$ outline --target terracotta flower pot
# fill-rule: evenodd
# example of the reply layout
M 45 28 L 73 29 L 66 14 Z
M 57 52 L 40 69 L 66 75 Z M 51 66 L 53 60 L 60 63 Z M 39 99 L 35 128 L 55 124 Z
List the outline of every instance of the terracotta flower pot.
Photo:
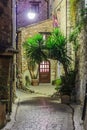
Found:
M 32 79 L 32 85 L 34 86 L 38 86 L 39 84 L 39 83 L 38 79 Z

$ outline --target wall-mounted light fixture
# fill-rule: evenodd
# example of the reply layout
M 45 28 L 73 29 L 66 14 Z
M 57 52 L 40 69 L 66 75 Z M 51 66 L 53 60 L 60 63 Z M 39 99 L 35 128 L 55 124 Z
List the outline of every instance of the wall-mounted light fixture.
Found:
M 30 11 L 30 13 L 29 11 L 27 15 L 29 19 L 34 19 L 36 15 L 35 13 Z

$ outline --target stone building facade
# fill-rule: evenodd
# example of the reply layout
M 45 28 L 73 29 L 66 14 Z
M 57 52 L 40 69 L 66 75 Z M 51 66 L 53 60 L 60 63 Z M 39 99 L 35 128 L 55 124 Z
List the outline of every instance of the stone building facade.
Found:
M 76 57 L 78 61 L 77 62 L 77 71 L 78 69 L 76 76 L 76 100 L 79 104 L 80 102 L 81 108 L 81 114 L 82 116 L 82 112 L 84 104 L 85 93 L 87 85 L 87 39 L 86 41 L 87 37 L 87 24 L 82 30 L 80 33 L 79 38 L 79 45 L 80 45 L 77 53 L 77 57 Z M 52 8 L 54 12 L 54 13 L 57 17 L 59 24 L 59 25 L 61 29 L 64 33 L 67 38 L 72 30 L 72 25 L 70 19 L 70 5 L 69 0 L 59 0 L 59 2 L 56 0 L 53 2 L 53 6 Z M 79 15 L 79 10 L 84 9 L 85 5 L 85 0 L 81 0 L 80 2 L 79 0 L 77 11 L 78 9 L 77 17 L 81 15 Z M 72 48 L 69 44 L 68 42 L 67 46 L 68 52 L 69 54 L 73 54 L 72 49 Z M 85 125 L 85 129 L 87 129 L 87 116 L 86 117 L 84 123 Z M 87 112 L 85 114 L 87 115 Z
M 70 19 L 70 1 L 68 0 L 61 0 L 63 1 L 59 0 L 60 1 L 56 0 L 52 2 L 52 18 L 54 15 L 57 19 L 59 28 L 60 28 L 62 32 L 68 40 L 69 34 L 70 34 L 72 25 L 71 26 Z M 68 49 L 67 53 L 72 56 L 73 59 L 73 49 L 71 44 L 69 42 L 67 45 L 67 51 Z
M 84 102 L 85 92 L 87 81 L 87 53 L 86 55 L 87 49 L 87 33 L 86 29 L 87 28 L 83 29 L 79 37 L 79 42 L 80 46 L 78 52 L 78 72 L 76 78 L 76 99 L 82 106 L 83 107 Z M 38 32 L 36 30 L 46 31 L 50 29 L 46 28 L 48 27 L 49 23 L 46 25 L 45 21 L 41 23 L 35 24 L 34 24 L 31 26 L 26 26 L 27 25 L 38 22 L 38 21 L 47 19 L 47 14 L 47 10 L 45 10 L 46 12 L 43 12 L 41 15 L 41 19 L 39 19 L 35 21 L 29 21 L 25 23 L 22 19 L 22 17 L 25 15 L 22 15 L 21 14 L 19 10 L 20 10 L 20 7 L 17 13 L 21 15 L 16 15 L 19 18 L 17 22 L 19 28 L 25 26 L 24 28 L 19 29 L 18 33 L 19 41 L 18 47 L 20 52 L 19 56 L 18 56 L 20 60 L 18 62 L 19 67 L 20 65 L 20 70 L 18 70 L 18 72 L 24 75 L 29 74 L 26 70 L 28 69 L 26 67 L 27 65 L 24 60 L 23 56 L 23 52 L 21 44 L 27 37 L 28 36 L 33 36 L 31 35 Z M 72 25 L 70 19 L 70 0 L 54 0 L 49 0 L 49 17 L 54 16 L 56 17 L 58 22 L 58 26 L 59 26 L 61 30 L 67 38 L 72 30 Z M 70 56 L 71 54 L 73 58 L 73 53 L 71 44 L 68 43 L 67 45 L 67 49 Z M 78 10 L 80 10 L 84 4 L 84 0 L 80 0 L 78 6 Z M 47 9 L 47 3 L 46 4 L 44 0 L 44 6 L 42 7 L 46 7 L 43 9 Z M 22 0 L 21 0 L 17 3 L 20 4 L 20 2 L 24 5 L 22 2 Z M 45 18 L 42 18 L 42 14 L 43 16 Z M 44 25 L 44 27 L 40 27 L 43 25 Z M 40 2 L 40 6 L 41 8 L 41 4 Z M 22 77 L 23 79 L 25 78 L 23 77 Z M 85 125 L 86 127 L 86 122 Z
M 10 0 L 6 1 L 0 0 L 0 90 L 4 89 L 3 88 L 3 86 L 6 91 L 7 92 L 3 93 L 3 98 L 5 94 L 6 95 L 9 95 L 4 98 L 8 99 L 7 106 L 9 106 L 5 108 L 8 110 L 6 111 L 10 113 L 12 109 L 12 103 L 13 87 L 14 87 L 13 84 L 15 84 L 15 80 L 14 75 L 15 77 L 13 70 L 14 72 L 13 66 L 15 66 L 14 62 L 15 56 L 13 55 L 17 52 L 16 49 L 16 23 L 15 25 L 16 19 L 16 15 L 13 16 L 13 14 L 15 14 L 15 7 L 14 9 L 15 5 L 15 1 Z M 0 99 L 1 101 L 2 99 L 2 98 Z M 13 21 L 13 17 L 14 19 Z M 14 23 L 12 22 L 14 21 Z
M 21 87 L 21 85 L 26 85 L 25 84 L 25 77 L 28 76 L 30 80 L 31 80 L 27 64 L 24 54 L 23 46 L 23 42 L 28 38 L 33 36 L 38 33 L 42 32 L 43 33 L 47 33 L 52 32 L 53 27 L 53 23 L 52 19 L 47 19 L 49 20 L 42 21 L 38 23 L 31 25 L 28 26 L 23 28 L 20 28 L 18 32 L 18 43 L 19 55 L 17 56 L 18 62 L 17 60 L 18 70 L 18 75 L 21 76 L 21 81 L 23 81 L 22 84 L 20 83 L 20 81 L 18 86 Z M 51 67 L 50 69 L 51 73 L 50 78 L 50 84 L 52 81 L 53 80 L 57 78 L 57 61 L 54 61 L 50 60 Z
M 81 103 L 82 107 L 81 111 L 82 109 L 84 113 L 84 117 L 83 121 L 84 121 L 85 130 L 87 130 L 87 107 L 85 110 L 84 109 L 84 105 L 85 97 L 86 96 L 86 101 L 87 99 L 86 93 L 87 95 L 87 22 L 84 21 L 83 27 L 79 37 L 79 42 L 80 46 L 78 52 L 77 59 L 78 57 L 78 71 L 76 81 L 77 97 L 77 98 Z M 86 0 L 85 1 L 83 0 L 79 2 L 79 7 L 77 8 L 85 10 L 85 7 L 87 7 L 85 4 L 85 2 Z M 87 15 L 85 13 L 84 18 L 87 19 Z
M 53 18 L 54 15 L 56 17 L 58 22 L 58 26 L 59 26 L 61 30 L 68 39 L 68 37 L 69 35 L 72 30 L 72 25 L 70 19 L 70 1 L 68 0 L 61 0 L 63 1 L 59 0 L 60 1 L 56 0 L 54 0 L 56 1 L 49 0 L 49 4 L 48 9 L 49 9 L 48 13 L 49 11 L 49 16 Z M 80 36 L 80 45 L 81 45 L 78 52 L 78 56 L 79 62 L 78 67 L 79 65 L 78 70 L 78 72 L 76 82 L 76 87 L 78 91 L 77 94 L 77 100 L 83 102 L 84 98 L 84 94 L 86 85 L 86 58 L 85 53 L 86 55 L 86 49 L 85 45 L 82 46 L 83 41 L 85 44 L 84 40 L 85 38 L 84 36 L 86 35 L 83 36 L 84 33 L 83 32 Z M 37 25 L 38 25 L 39 31 L 40 29 L 40 24 L 31 25 L 33 26 L 28 26 L 21 29 L 20 29 L 22 33 L 19 33 L 20 36 L 21 34 L 22 41 L 27 38 L 28 33 L 31 33 L 28 35 L 32 36 L 32 31 L 33 33 L 33 34 L 38 32 L 35 32 L 37 28 Z M 67 45 L 68 54 L 72 56 L 74 58 L 72 45 L 69 42 Z M 47 11 L 43 13 L 43 16 L 45 20 L 47 17 Z M 47 25 L 45 26 L 44 24 L 44 31 L 47 31 L 48 28 L 47 27 L 46 29 Z M 47 9 L 47 4 L 44 0 L 45 9 Z M 30 23 L 27 23 L 27 25 L 31 24 L 32 22 L 29 20 Z M 37 20 L 39 21 L 35 21 L 34 23 L 40 21 L 40 19 Z M 17 3 L 24 2 L 20 0 L 20 1 Z M 23 25 L 21 23 L 20 26 L 18 25 L 19 27 Z M 23 35 L 26 37 L 24 38 L 23 39 Z M 44 19 L 42 18 L 41 18 L 42 21 Z M 23 31 L 24 32 L 24 34 L 22 35 Z M 20 11 L 20 7 L 19 5 L 19 9 Z M 23 3 L 21 4 L 25 5 Z M 26 30 L 25 33 L 24 30 L 25 30 Z M 82 7 L 77 7 L 80 8 Z M 20 16 L 19 19 L 20 21 Z M 22 66 L 21 69 L 22 71 Z M 27 2 L 29 2 L 28 0 Z M 28 29 L 29 27 L 29 31 Z M 34 27 L 34 31 L 33 29 Z M 40 4 L 41 6 L 41 3 Z M 41 15 L 42 17 L 42 14 Z M 43 29 L 42 30 L 43 32 Z M 20 41 L 20 38 L 19 39 Z
M 29 77 L 29 72 L 27 66 L 27 64 L 24 58 L 23 51 L 22 43 L 27 39 L 25 38 L 31 37 L 35 34 L 41 32 L 51 32 L 53 27 L 53 23 L 52 19 L 48 19 L 49 17 L 52 18 L 52 5 L 53 1 L 51 0 L 46 0 L 40 1 L 36 0 L 32 1 L 28 0 L 26 2 L 23 0 L 18 0 L 17 3 L 17 19 L 18 35 L 18 43 L 19 55 L 17 57 L 18 61 L 17 59 L 18 73 L 18 78 L 19 76 L 18 83 L 19 85 L 17 86 L 22 87 L 24 84 L 25 86 L 25 76 L 28 75 Z M 33 9 L 33 8 L 37 10 L 35 13 L 36 13 L 36 17 L 33 19 L 28 19 L 27 15 L 29 11 L 36 11 L 34 10 Z M 57 77 L 53 78 L 55 77 L 53 76 L 58 74 L 55 74 L 54 69 L 52 69 L 54 71 L 52 72 L 51 70 L 51 80 L 50 82 L 54 79 Z M 52 64 L 51 67 L 53 68 L 54 68 L 55 68 Z M 57 67 L 56 67 L 55 71 L 56 71 Z M 56 65 L 57 66 L 57 64 L 55 61 Z M 51 60 L 50 62 L 52 62 Z M 30 77 L 29 78 L 30 80 Z
M 59 26 L 61 30 L 64 34 L 67 38 L 68 33 L 69 35 L 70 25 L 69 12 L 69 0 L 61 0 L 63 1 L 59 0 L 60 1 L 56 0 L 55 0 L 52 5 L 52 12 L 53 14 L 51 15 L 55 15 L 57 17 L 58 23 Z
M 84 98 L 84 92 L 86 84 L 87 71 L 86 70 L 86 50 L 87 52 L 86 48 L 85 43 L 86 45 L 84 38 L 85 40 L 85 35 L 83 30 L 79 38 L 79 41 L 80 47 L 78 51 L 78 61 L 79 59 L 78 68 L 78 72 L 76 82 L 77 96 L 77 100 L 83 102 Z M 58 0 L 60 1 L 55 0 L 53 3 L 53 7 L 52 8 L 54 13 L 57 17 L 59 25 L 60 28 L 66 37 L 68 38 L 70 33 L 72 30 L 72 25 L 70 19 L 70 4 L 69 0 L 64 0 L 62 1 Z M 73 53 L 71 43 L 68 43 L 67 46 L 68 53 L 71 55 L 73 55 Z M 82 6 L 81 3 L 77 4 L 80 5 L 77 10 L 78 10 L 83 7 L 80 6 Z M 74 59 L 74 56 L 73 57 Z
M 85 114 L 84 116 L 85 116 L 83 121 L 84 121 L 85 130 L 87 130 L 87 107 L 85 112 L 84 108 L 85 94 L 87 93 L 86 88 L 87 90 L 87 39 L 86 41 L 87 37 L 87 24 L 84 30 L 82 30 L 80 37 L 80 42 L 79 40 L 80 46 L 78 53 L 78 71 L 76 80 L 76 84 L 77 96 L 77 100 L 81 102 L 81 107 L 82 105 L 81 111 L 81 113 L 83 109 Z

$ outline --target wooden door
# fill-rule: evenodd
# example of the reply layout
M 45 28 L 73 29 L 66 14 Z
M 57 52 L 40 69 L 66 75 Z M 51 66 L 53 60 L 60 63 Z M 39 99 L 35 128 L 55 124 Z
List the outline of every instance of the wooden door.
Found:
M 39 82 L 42 83 L 50 83 L 50 62 L 48 61 L 42 61 L 44 62 L 40 63 L 39 68 Z

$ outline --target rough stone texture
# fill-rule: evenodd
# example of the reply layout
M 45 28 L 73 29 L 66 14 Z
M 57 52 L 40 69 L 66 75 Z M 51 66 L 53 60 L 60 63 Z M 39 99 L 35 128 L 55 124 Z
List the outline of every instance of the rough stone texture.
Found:
M 87 108 L 86 110 L 86 115 L 84 123 L 85 130 L 87 130 Z
M 66 36 L 68 36 L 70 29 L 70 17 L 68 16 L 70 16 L 69 12 L 70 14 L 69 7 L 69 0 L 65 1 L 65 0 L 60 1 L 60 0 L 59 1 L 55 0 L 54 2 L 53 0 L 52 9 L 53 13 L 56 17 L 57 15 L 58 24 L 61 30 L 64 34 Z
M 52 100 L 48 97 L 46 97 L 38 95 L 33 94 L 29 95 L 25 93 L 20 93 L 20 100 L 18 109 L 16 117 L 16 120 L 13 126 L 8 130 L 73 130 L 72 115 L 72 111 L 70 107 L 66 105 L 58 103 L 58 100 Z
M 10 47 L 15 47 L 16 49 L 16 32 L 15 28 L 16 29 L 15 23 L 16 19 L 15 21 L 15 17 L 16 16 L 12 17 L 12 13 L 14 16 L 15 12 L 15 8 L 14 11 L 12 7 L 16 6 L 15 5 L 15 2 L 14 2 L 10 0 L 5 1 L 1 0 L 0 0 L 0 84 L 1 86 L 5 85 L 3 86 L 8 86 L 9 73 L 10 61 L 10 56 L 13 56 L 13 53 L 8 53 L 6 49 Z M 5 53 L 1 53 L 2 52 L 7 52 Z M 14 18 L 14 22 L 13 22 L 13 18 Z M 13 23 L 12 25 L 12 21 Z
M 17 3 L 17 26 L 20 27 L 24 27 L 33 23 L 36 23 L 40 21 L 48 19 L 47 18 L 47 2 L 44 0 L 39 1 L 40 2 L 39 5 L 39 11 L 36 15 L 35 19 L 32 20 L 27 17 L 28 12 L 30 11 L 31 5 L 30 1 L 32 0 L 25 0 L 27 1 L 23 0 L 18 0 Z M 39 0 L 34 0 L 34 2 L 39 2 L 37 1 Z
M 86 86 L 87 82 L 87 39 L 86 41 L 87 37 L 87 27 L 84 27 L 86 28 L 82 31 L 80 43 L 79 58 L 79 62 L 78 66 L 79 66 L 78 70 L 79 70 L 77 79 L 78 83 L 77 81 L 78 85 L 77 83 L 78 87 L 77 85 L 78 88 L 77 93 L 78 94 L 77 97 L 78 95 L 77 100 L 78 98 L 81 102 L 83 106 L 85 94 L 85 92 L 87 85 Z M 84 125 L 85 125 L 85 129 L 87 130 L 87 109 L 86 109 Z
M 13 50 L 12 52 L 8 52 L 8 48 L 16 47 L 16 26 L 14 24 L 16 20 L 14 16 L 13 18 L 13 14 L 15 14 L 15 10 L 14 5 L 15 7 L 15 0 L 13 3 L 13 0 L 0 0 L 0 87 L 2 89 L 1 87 L 6 87 L 6 92 L 3 92 L 3 98 L 9 99 L 9 94 L 8 94 L 10 91 L 10 85 L 12 89 L 13 85 L 13 82 L 15 82 L 15 79 L 12 78 L 14 77 L 12 72 L 14 71 L 12 67 L 12 64 L 14 60 L 13 57 Z M 11 103 L 9 102 L 8 102 L 7 106 L 12 105 L 8 103 Z M 8 109 L 6 106 L 6 110 L 8 111 Z M 14 17 L 14 21 L 13 23 L 13 19 Z M 14 11 L 13 9 L 14 7 Z
M 0 47 L 2 45 L 7 46 L 11 46 L 12 43 L 11 42 L 12 39 L 11 38 L 12 29 L 11 22 L 12 24 L 11 10 L 11 0 L 9 0 L 5 2 L 1 1 L 0 2 Z
M 28 75 L 29 77 L 29 79 L 31 79 L 29 74 L 28 71 L 27 63 L 24 57 L 24 52 L 23 47 L 22 45 L 25 40 L 30 37 L 31 37 L 36 34 L 40 32 L 52 32 L 53 27 L 52 25 L 52 21 L 53 20 L 49 19 L 42 22 L 37 23 L 39 24 L 34 24 L 26 27 L 24 28 L 20 28 L 20 30 L 18 34 L 18 40 L 19 38 L 18 45 L 19 52 L 17 60 L 18 59 L 17 63 L 18 65 L 18 71 L 19 75 L 22 75 L 23 83 L 24 85 L 25 83 L 25 78 L 24 76 Z M 55 79 L 57 76 L 57 64 L 56 60 L 54 63 L 54 61 L 50 61 L 51 63 L 51 81 Z
M 26 40 L 24 39 L 31 37 L 37 33 L 42 32 L 52 32 L 53 27 L 52 24 L 52 20 L 51 19 L 47 19 L 47 20 L 39 22 L 35 24 L 33 24 L 24 28 L 22 28 L 18 29 L 22 32 L 22 43 Z
M 6 104 L 0 103 L 0 128 L 2 128 L 6 123 L 6 115 L 5 117 L 6 113 Z
M 54 62 L 54 60 L 50 60 L 51 66 L 51 83 L 53 79 L 54 81 L 57 77 L 58 76 L 57 71 L 57 63 L 59 63 L 55 60 Z
M 52 9 L 54 13 L 55 13 L 56 10 L 56 12 L 58 16 L 58 22 L 62 31 L 66 37 L 69 34 L 69 31 L 70 31 L 70 23 L 69 23 L 70 21 L 69 21 L 69 1 L 67 2 L 67 9 L 66 9 L 66 2 L 64 1 L 61 2 L 61 7 L 60 7 L 60 1 L 59 2 L 58 1 L 55 1 L 54 2 L 50 0 L 49 3 L 50 5 L 49 6 L 52 6 Z M 26 26 L 26 27 L 20 28 L 20 31 L 21 31 L 21 43 L 19 42 L 18 44 L 20 44 L 21 45 L 25 40 L 27 37 L 30 37 L 39 32 L 49 32 L 52 31 L 52 28 L 53 28 L 53 21 L 50 22 L 50 20 L 46 20 L 44 22 L 40 22 L 36 24 L 32 24 L 30 26 Z M 18 66 L 20 66 L 20 69 L 22 64 L 22 70 L 21 70 L 21 73 L 22 73 L 23 79 L 24 80 L 24 75 L 27 75 L 25 73 L 28 72 L 26 70 L 28 70 L 28 68 L 27 68 L 27 64 L 23 55 L 23 53 L 22 54 L 23 50 L 21 46 L 19 47 L 20 53 L 19 55 L 21 55 L 21 56 L 19 56 L 20 57 L 20 60 L 18 62 L 20 61 L 20 63 L 18 63 Z M 52 65 L 52 64 L 55 64 L 51 61 L 51 81 L 54 80 L 58 75 L 57 73 L 58 73 L 58 70 L 57 70 L 57 63 L 55 65 Z M 70 45 L 68 45 L 68 50 L 70 50 L 71 49 L 71 46 Z M 23 4 L 24 7 L 24 4 L 23 1 L 20 2 Z M 20 11 L 20 5 L 18 6 Z M 59 15 L 57 11 L 59 10 Z M 69 51 L 69 54 L 72 53 Z M 43 13 L 43 17 L 45 12 Z M 25 6 L 26 6 L 26 3 L 25 3 Z M 53 3 L 53 6 L 51 5 Z M 57 9 L 54 11 L 54 9 Z M 28 23 L 28 25 L 31 23 Z M 66 18 L 66 16 L 68 17 Z M 19 17 L 18 19 L 20 19 Z M 20 61 L 22 59 L 22 61 Z M 66 20 L 68 20 L 66 21 Z M 61 71 L 61 72 L 63 72 Z M 50 7 L 49 7 L 50 8 Z M 57 7 L 57 8 L 56 7 Z M 42 19 L 43 20 L 43 19 Z M 40 20 L 39 21 L 40 21 Z M 33 22 L 32 23 L 33 23 Z M 20 39 L 20 38 L 19 39 Z M 53 67 L 54 66 L 54 67 Z M 61 67 L 62 68 L 62 67 Z M 28 74 L 29 75 L 29 74 Z M 25 82 L 25 81 L 24 82 Z
M 85 27 L 85 30 L 83 29 L 79 37 L 79 43 L 80 45 L 77 56 L 78 61 L 77 65 L 78 71 L 76 79 L 76 91 L 77 95 L 76 98 L 78 102 L 82 104 L 82 107 L 84 102 L 85 91 L 87 80 L 87 27 Z M 63 31 L 66 36 L 69 36 L 67 35 L 71 32 L 69 31 L 73 31 L 70 28 L 70 15 L 69 11 L 70 13 L 69 8 L 69 0 L 65 1 L 65 0 L 57 2 L 57 0 L 55 0 L 53 3 L 53 9 L 56 9 L 56 12 L 57 14 L 58 12 L 57 10 L 60 9 L 59 11 L 60 11 L 60 17 L 58 18 L 60 25 L 60 27 Z M 68 44 L 67 46 L 68 50 L 68 53 L 73 55 L 74 58 L 74 55 L 72 54 L 74 54 L 72 50 L 71 52 L 72 47 Z M 84 6 L 84 1 L 82 0 L 80 4 L 78 4 L 78 9 L 79 7 L 78 11 L 79 10 L 83 7 L 81 6 Z M 86 130 L 87 128 L 87 118 L 86 116 L 85 124 Z M 67 3 L 67 7 L 68 7 L 66 10 L 66 1 Z
M 83 30 L 81 33 L 79 43 L 80 43 L 80 47 L 78 51 L 78 72 L 76 81 L 77 93 L 77 100 L 81 101 L 82 105 L 83 104 L 85 93 L 86 84 L 87 76 L 87 63 L 86 65 L 87 58 L 86 54 L 87 50 L 86 43 L 87 45 L 86 41 L 86 37 L 85 33 L 87 33 Z
M 5 57 L 3 58 L 4 57 L 0 58 L 0 86 L 7 86 L 8 82 L 9 78 L 8 80 L 9 71 L 9 67 L 10 59 Z
M 87 32 L 86 32 L 83 30 L 80 35 L 79 39 L 80 47 L 78 51 L 78 62 L 79 62 L 77 66 L 78 70 L 77 78 L 76 80 L 77 96 L 77 100 L 83 103 L 85 90 L 87 77 L 87 53 L 86 55 L 87 51 L 87 41 L 86 43 L 87 35 L 86 37 Z M 56 9 L 55 13 L 56 13 L 57 16 L 58 14 L 58 8 L 59 10 L 59 15 L 58 20 L 60 24 L 59 25 L 60 29 L 63 31 L 64 35 L 68 37 L 70 33 L 70 31 L 72 31 L 70 27 L 71 26 L 70 19 L 70 9 L 69 0 L 65 1 L 65 0 L 57 2 L 57 0 L 55 0 L 53 3 L 53 10 Z M 74 58 L 74 54 L 73 49 L 71 45 L 71 44 L 68 43 L 67 46 L 68 51 L 67 53 L 73 57 L 71 58 Z M 80 8 L 79 6 L 78 4 L 78 8 Z
M 8 91 L 10 87 L 10 78 L 8 77 L 10 77 L 9 73 L 10 75 L 9 71 L 10 73 L 9 65 L 10 67 L 9 63 L 10 65 L 10 58 L 2 57 L 0 57 L 0 94 L 1 92 L 0 96 L 0 100 L 6 99 L 10 99 L 9 98 L 8 94 L 9 96 Z M 5 114 L 6 114 L 6 110 L 8 110 L 8 107 L 4 106 L 7 104 L 0 104 L 0 126 L 1 128 L 4 124 L 5 126 L 6 121 Z M 4 92 L 3 90 L 4 87 Z M 8 104 L 9 106 L 9 103 Z

